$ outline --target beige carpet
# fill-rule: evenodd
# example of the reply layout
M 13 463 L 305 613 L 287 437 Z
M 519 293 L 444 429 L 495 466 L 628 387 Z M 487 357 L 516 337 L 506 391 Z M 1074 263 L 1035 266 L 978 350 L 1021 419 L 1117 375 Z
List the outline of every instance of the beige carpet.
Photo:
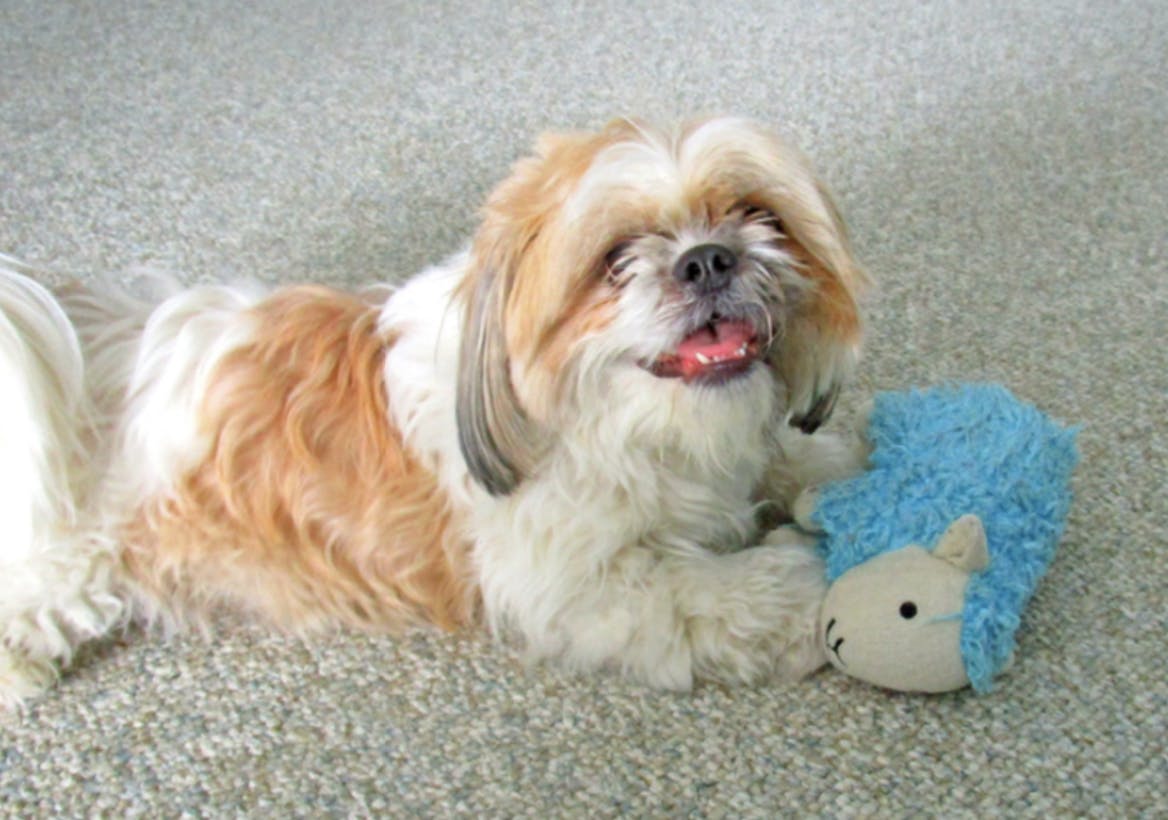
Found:
M 194 279 L 240 275 L 349 284 L 395 279 L 456 248 L 472 227 L 476 204 L 541 128 L 595 125 L 620 112 L 661 118 L 727 110 L 781 125 L 809 150 L 837 191 L 862 257 L 882 286 L 863 375 L 845 397 L 846 411 L 871 391 L 955 379 L 997 379 L 1059 418 L 1083 425 L 1076 503 L 1062 550 L 1023 622 L 1018 664 L 992 695 L 891 696 L 826 672 L 801 685 L 663 695 L 610 679 L 573 679 L 546 669 L 527 669 L 477 636 L 383 639 L 344 634 L 310 647 L 227 624 L 214 638 L 162 642 L 135 632 L 86 654 L 52 693 L 0 728 L 0 812 L 14 816 L 737 816 L 1168 817 L 1166 733 L 1168 393 L 1168 4 L 1147 2 L 789 3 L 546 3 L 162 0 L 52 3 L 0 0 L 0 249 L 63 273 L 84 275 L 149 263 Z

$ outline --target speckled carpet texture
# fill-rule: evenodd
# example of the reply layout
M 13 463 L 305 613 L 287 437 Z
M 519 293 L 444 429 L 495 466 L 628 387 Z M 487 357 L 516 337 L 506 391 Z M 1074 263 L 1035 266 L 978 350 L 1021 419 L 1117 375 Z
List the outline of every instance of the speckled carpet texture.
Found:
M 1082 426 L 1074 508 L 1057 557 L 1024 616 L 1017 661 L 990 695 L 890 695 L 825 670 L 803 683 L 665 694 L 606 677 L 579 678 L 522 662 L 478 633 L 381 637 L 344 633 L 308 644 L 227 621 L 211 635 L 165 639 L 131 630 L 84 652 L 58 685 L 21 715 L 0 718 L 0 814 L 20 817 L 173 816 L 1168 817 L 1168 492 L 1168 5 L 1163 0 L 921 3 L 564 3 L 157 0 L 0 0 L 0 249 L 64 277 L 151 266 L 194 280 L 241 277 L 347 285 L 397 280 L 458 248 L 473 228 L 479 203 L 541 129 L 596 126 L 621 113 L 665 121 L 714 111 L 745 114 L 781 128 L 807 151 L 836 192 L 861 258 L 879 284 L 865 361 L 832 425 L 843 427 L 871 392 L 955 380 L 999 381 L 1058 420 Z

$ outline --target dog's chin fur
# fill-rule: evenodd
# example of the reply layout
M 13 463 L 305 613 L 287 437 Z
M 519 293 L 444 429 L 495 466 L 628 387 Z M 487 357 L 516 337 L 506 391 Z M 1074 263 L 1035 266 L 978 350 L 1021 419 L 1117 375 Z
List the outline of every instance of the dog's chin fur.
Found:
M 0 555 L 4 567 L 36 578 L 14 605 L 7 578 L 0 580 L 0 698 L 12 704 L 36 688 L 78 642 L 109 628 L 125 612 L 170 626 L 202 622 L 225 606 L 298 634 L 340 624 L 372 629 L 485 622 L 499 636 L 513 636 L 529 653 L 581 669 L 612 668 L 654 685 L 686 689 L 697 676 L 735 683 L 804 674 L 824 662 L 814 631 L 824 584 L 821 563 L 804 537 L 789 529 L 762 534 L 757 523 L 767 505 L 783 508 L 800 488 L 856 470 L 863 455 L 850 441 L 802 433 L 822 423 L 857 357 L 861 333 L 859 299 L 866 284 L 829 197 L 801 157 L 752 122 L 715 118 L 671 131 L 620 120 L 598 133 L 546 136 L 490 197 L 470 248 L 391 292 L 354 296 L 311 286 L 269 292 L 257 286 L 157 287 L 149 299 L 105 288 L 61 294 L 71 325 L 45 293 L 23 301 L 10 294 L 37 289 L 14 270 L 6 271 L 0 366 L 5 391 L 23 385 L 10 432 L 36 418 L 36 435 L 21 434 L 5 445 L 34 447 L 0 467 L 4 480 L 33 491 L 31 523 Z M 754 330 L 732 367 L 672 370 L 686 337 L 725 319 Z M 700 289 L 673 272 L 688 249 L 713 243 L 730 250 L 738 265 L 723 287 Z M 34 327 L 11 320 L 30 311 L 55 319 Z

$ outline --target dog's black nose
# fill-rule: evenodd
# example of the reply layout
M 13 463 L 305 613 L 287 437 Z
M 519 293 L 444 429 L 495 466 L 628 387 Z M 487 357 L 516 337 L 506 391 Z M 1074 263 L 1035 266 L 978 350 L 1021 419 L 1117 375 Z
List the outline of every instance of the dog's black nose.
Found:
M 678 260 L 673 270 L 673 276 L 681 283 L 692 286 L 704 293 L 714 292 L 725 287 L 737 271 L 738 259 L 733 251 L 720 244 L 709 243 L 696 246 L 685 252 Z

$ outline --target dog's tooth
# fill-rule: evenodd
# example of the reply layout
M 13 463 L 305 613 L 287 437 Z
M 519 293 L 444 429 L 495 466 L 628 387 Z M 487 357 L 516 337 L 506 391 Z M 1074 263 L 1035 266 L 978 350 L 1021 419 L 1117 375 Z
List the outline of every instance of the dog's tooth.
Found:
M 701 365 L 706 365 L 710 364 L 710 359 L 702 353 L 699 352 L 695 353 L 695 357 Z

